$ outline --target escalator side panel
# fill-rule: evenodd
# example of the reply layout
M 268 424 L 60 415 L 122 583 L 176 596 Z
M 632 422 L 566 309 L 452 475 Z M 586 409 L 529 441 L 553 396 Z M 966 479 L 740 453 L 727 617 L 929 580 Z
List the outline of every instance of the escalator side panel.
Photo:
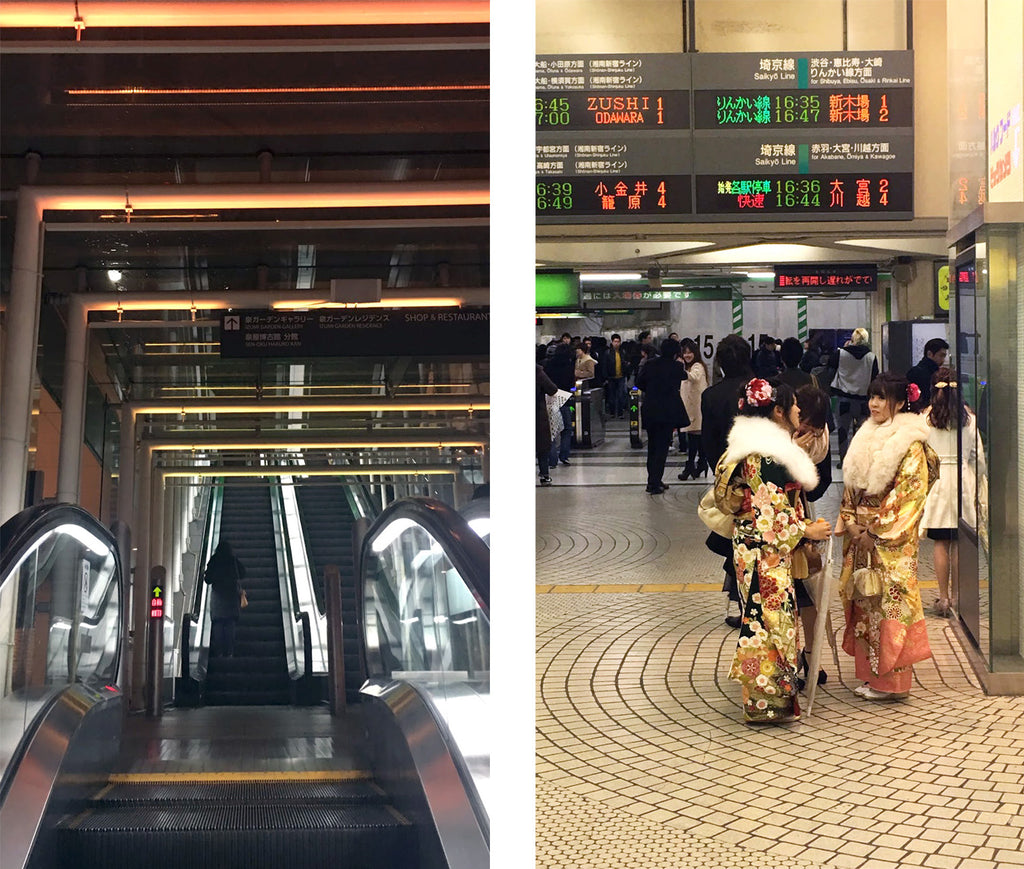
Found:
M 470 800 L 463 778 L 428 708 L 414 689 L 404 683 L 393 683 L 379 695 L 364 691 L 363 700 L 372 747 L 375 777 L 391 796 L 397 809 L 412 820 L 420 834 L 420 869 L 477 869 L 490 864 L 489 833 L 482 826 Z
M 5 800 L 0 808 L 0 864 L 6 869 L 40 869 L 53 865 L 55 845 L 51 835 L 55 823 L 67 806 L 106 778 L 106 772 L 119 752 L 122 717 L 122 697 L 119 693 L 93 690 L 81 685 L 74 685 L 65 690 L 43 716 L 18 764 Z

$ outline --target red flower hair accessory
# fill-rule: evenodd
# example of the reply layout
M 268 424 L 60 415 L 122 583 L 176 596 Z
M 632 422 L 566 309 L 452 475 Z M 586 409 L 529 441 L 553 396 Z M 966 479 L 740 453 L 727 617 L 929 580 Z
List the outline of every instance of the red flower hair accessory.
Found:
M 771 405 L 775 401 L 776 395 L 776 391 L 766 380 L 759 378 L 754 378 L 747 383 L 745 389 L 746 402 L 750 405 L 756 407 L 766 407 Z
M 906 389 L 908 401 L 912 403 L 919 400 L 921 393 L 919 386 L 915 383 L 909 383 Z

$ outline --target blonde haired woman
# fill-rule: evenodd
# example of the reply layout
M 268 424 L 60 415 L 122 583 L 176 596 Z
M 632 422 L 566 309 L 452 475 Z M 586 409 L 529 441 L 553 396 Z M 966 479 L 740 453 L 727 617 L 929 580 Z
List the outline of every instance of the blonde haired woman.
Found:
M 836 418 L 840 462 L 845 458 L 848 444 L 861 424 L 868 418 L 868 386 L 879 374 L 878 362 L 869 345 L 869 332 L 863 328 L 856 328 L 847 345 L 834 351 L 829 361 L 829 367 L 836 372 L 831 384 L 831 394 L 838 399 Z

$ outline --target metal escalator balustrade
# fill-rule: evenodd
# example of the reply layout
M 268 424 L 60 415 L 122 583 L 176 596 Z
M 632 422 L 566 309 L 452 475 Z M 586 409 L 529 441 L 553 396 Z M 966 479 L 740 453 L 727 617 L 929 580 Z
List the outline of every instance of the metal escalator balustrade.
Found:
M 454 759 L 485 836 L 489 838 L 489 772 L 491 723 L 489 713 L 489 549 L 463 517 L 442 503 L 431 499 L 404 499 L 389 506 L 369 530 L 361 546 L 360 569 L 363 585 L 364 642 L 369 681 L 362 691 L 373 696 L 393 692 L 397 683 L 409 684 L 423 699 L 444 734 L 454 747 Z
M 13 869 L 25 864 L 59 773 L 69 768 L 66 755 L 71 735 L 92 721 L 120 717 L 121 694 L 116 684 L 120 668 L 123 596 L 121 567 L 115 538 L 86 511 L 71 505 L 45 505 L 24 510 L 0 528 L 0 713 L 0 865 Z M 92 753 L 91 762 L 102 761 L 101 753 L 114 747 L 108 740 Z

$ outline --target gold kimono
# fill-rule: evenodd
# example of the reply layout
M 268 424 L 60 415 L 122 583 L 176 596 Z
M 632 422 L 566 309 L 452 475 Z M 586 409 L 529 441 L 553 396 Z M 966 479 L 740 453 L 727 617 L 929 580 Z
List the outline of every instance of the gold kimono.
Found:
M 854 545 L 848 534 L 844 544 L 844 559 L 839 589 L 846 616 L 843 650 L 854 657 L 857 678 L 879 691 L 901 693 L 911 690 L 912 665 L 931 657 L 917 575 L 918 553 L 918 528 L 929 490 L 938 475 L 938 458 L 925 443 L 918 441 L 911 444 L 888 487 L 873 496 L 849 486 L 845 488 L 840 512 L 843 522 L 865 527 L 876 545 L 866 551 Z

